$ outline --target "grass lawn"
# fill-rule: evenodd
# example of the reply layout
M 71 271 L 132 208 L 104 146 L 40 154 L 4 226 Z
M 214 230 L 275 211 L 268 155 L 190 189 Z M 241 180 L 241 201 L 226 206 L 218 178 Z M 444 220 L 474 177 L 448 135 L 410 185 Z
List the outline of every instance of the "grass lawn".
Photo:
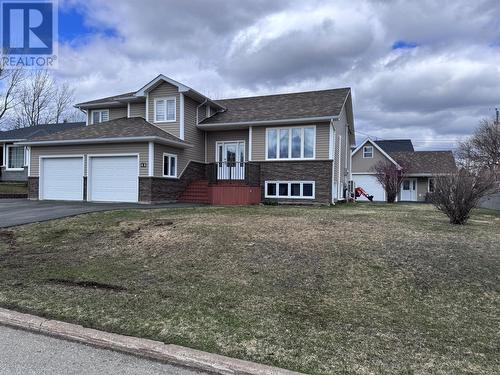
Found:
M 328 208 L 284 207 L 207 208 L 141 211 L 135 210 L 98 213 L 0 231 L 0 305 L 6 307 L 109 331 L 144 337 L 314 374 L 500 374 L 500 214 L 489 211 L 476 211 L 467 226 L 450 226 L 446 217 L 427 205 L 360 205 Z
M 27 185 L 24 183 L 0 183 L 0 194 L 27 194 Z

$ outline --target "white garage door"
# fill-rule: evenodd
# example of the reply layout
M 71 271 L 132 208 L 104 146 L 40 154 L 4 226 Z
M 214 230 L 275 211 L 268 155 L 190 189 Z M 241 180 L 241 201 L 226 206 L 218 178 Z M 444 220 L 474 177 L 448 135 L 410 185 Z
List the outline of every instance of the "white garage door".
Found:
M 95 157 L 89 156 L 89 166 L 88 170 L 89 188 L 89 192 L 88 201 L 118 202 L 138 202 L 138 156 L 117 156 Z
M 41 181 L 40 188 L 40 199 L 49 200 L 66 200 L 79 201 L 83 200 L 83 157 L 45 158 L 41 157 L 40 176 Z
M 374 196 L 374 201 L 385 201 L 385 192 L 383 188 L 373 175 L 353 175 L 353 180 L 355 181 L 356 187 L 360 187 L 364 189 L 368 194 Z M 363 201 L 368 201 L 365 197 L 362 196 L 357 199 Z

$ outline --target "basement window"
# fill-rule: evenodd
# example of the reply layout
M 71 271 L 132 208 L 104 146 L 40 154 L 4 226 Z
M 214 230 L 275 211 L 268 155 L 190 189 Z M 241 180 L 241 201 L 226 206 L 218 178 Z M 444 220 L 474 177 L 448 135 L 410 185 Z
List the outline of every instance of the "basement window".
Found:
M 265 181 L 265 198 L 281 198 L 304 199 L 315 199 L 315 181 Z

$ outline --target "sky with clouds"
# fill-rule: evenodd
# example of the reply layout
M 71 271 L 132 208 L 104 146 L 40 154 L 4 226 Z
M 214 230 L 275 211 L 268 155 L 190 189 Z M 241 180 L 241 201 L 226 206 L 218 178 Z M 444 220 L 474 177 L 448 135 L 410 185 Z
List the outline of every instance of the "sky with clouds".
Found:
M 419 149 L 444 149 L 453 147 L 456 140 L 466 137 L 482 118 L 494 116 L 494 107 L 500 106 L 500 3 L 496 0 L 311 0 L 305 1 L 283 0 L 188 0 L 126 0 L 114 1 L 92 0 L 59 0 L 59 67 L 56 73 L 59 79 L 71 83 L 76 89 L 77 100 L 88 100 L 138 89 L 158 74 L 162 73 L 216 99 L 220 98 L 311 90 L 349 86 L 353 88 L 355 119 L 358 141 L 369 135 L 382 138 L 412 138 Z

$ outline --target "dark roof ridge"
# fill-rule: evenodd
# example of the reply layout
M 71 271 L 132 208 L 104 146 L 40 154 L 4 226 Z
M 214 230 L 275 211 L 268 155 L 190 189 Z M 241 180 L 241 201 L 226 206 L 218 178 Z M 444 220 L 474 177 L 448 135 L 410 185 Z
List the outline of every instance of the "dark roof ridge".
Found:
M 311 90 L 296 92 L 279 93 L 273 94 L 269 94 L 249 96 L 238 97 L 218 99 L 214 100 L 215 102 L 219 101 L 240 100 L 260 98 L 265 98 L 277 96 L 296 95 L 312 93 L 317 93 L 335 91 L 347 90 L 351 90 L 351 88 L 349 87 L 344 87 L 340 88 L 327 89 L 317 90 Z

